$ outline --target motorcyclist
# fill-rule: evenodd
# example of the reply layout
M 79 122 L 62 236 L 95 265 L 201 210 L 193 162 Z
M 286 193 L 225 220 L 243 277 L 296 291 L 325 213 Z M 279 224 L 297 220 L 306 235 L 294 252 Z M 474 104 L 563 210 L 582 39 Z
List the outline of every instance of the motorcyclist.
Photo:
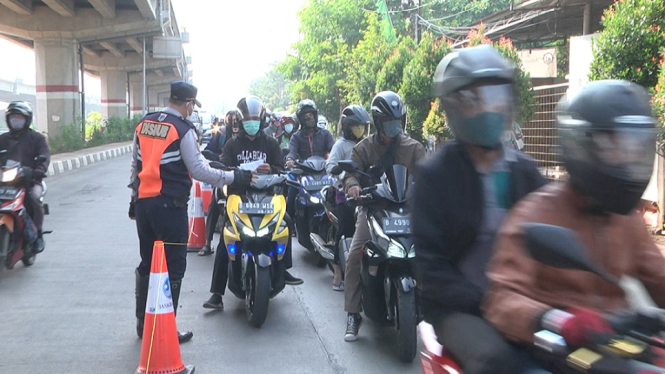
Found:
M 282 122 L 281 124 L 282 115 L 278 112 L 274 112 L 270 117 L 269 125 L 265 128 L 264 132 L 269 136 L 277 139 L 281 135 L 283 131 Z
M 31 248 L 34 253 L 39 253 L 43 251 L 45 246 L 42 234 L 44 215 L 42 204 L 40 200 L 43 190 L 41 183 L 47 172 L 50 161 L 50 151 L 44 136 L 30 128 L 33 118 L 32 108 L 28 102 L 16 101 L 9 104 L 5 112 L 5 117 L 9 132 L 0 135 L 0 150 L 7 150 L 6 154 L 2 157 L 4 161 L 9 160 L 17 161 L 25 168 L 32 168 L 32 173 L 29 188 L 28 198 L 25 199 L 27 212 L 32 219 L 37 230 L 37 237 L 32 244 Z M 41 155 L 46 156 L 46 160 L 41 162 L 34 159 Z
M 520 198 L 542 186 L 545 182 L 532 160 L 501 142 L 504 131 L 511 128 L 514 114 L 514 66 L 491 47 L 486 45 L 454 51 L 443 58 L 435 72 L 433 86 L 434 95 L 439 98 L 455 137 L 422 165 L 415 185 L 412 227 L 416 252 L 415 261 L 419 295 L 425 321 L 433 325 L 439 340 L 456 358 L 466 374 L 487 373 L 518 373 L 513 356 L 518 353 L 502 337 L 499 332 L 480 316 L 479 306 L 487 286 L 485 271 L 492 252 L 492 246 L 500 223 L 508 211 Z
M 613 333 L 611 328 L 599 313 L 607 310 L 628 309 L 625 296 L 621 288 L 591 273 L 560 269 L 541 264 L 528 257 L 521 225 L 527 222 L 547 223 L 572 229 L 592 260 L 616 277 L 631 276 L 642 282 L 657 305 L 665 307 L 665 259 L 646 230 L 643 219 L 636 209 L 652 175 L 656 146 L 656 120 L 651 109 L 649 92 L 641 86 L 624 81 L 608 80 L 589 83 L 567 102 L 560 102 L 557 120 L 561 142 L 563 162 L 568 173 L 568 180 L 564 183 L 550 185 L 528 196 L 511 212 L 498 236 L 493 262 L 488 275 L 493 284 L 483 306 L 485 315 L 509 340 L 533 344 L 533 333 L 544 326 L 559 333 L 570 346 L 581 346 L 592 343 L 595 333 Z
M 350 160 L 353 147 L 359 142 L 368 134 L 370 123 L 370 117 L 366 110 L 360 105 L 351 105 L 343 109 L 340 121 L 341 136 L 333 146 L 325 168 L 330 175 L 333 168 L 338 165 L 339 160 Z M 354 209 L 345 204 L 345 197 L 341 183 L 336 195 L 338 226 L 337 236 L 335 242 L 338 243 L 342 236 L 348 238 L 352 237 L 355 229 L 354 220 Z M 338 251 L 335 251 L 334 268 L 334 277 L 332 287 L 335 291 L 344 291 L 344 284 L 340 267 Z M 338 178 L 343 180 L 343 174 L 339 174 Z
M 248 96 L 241 99 L 237 105 L 239 113 L 240 125 L 240 135 L 226 144 L 222 150 L 221 162 L 230 167 L 237 167 L 242 164 L 263 161 L 256 170 L 259 173 L 278 173 L 284 170 L 284 158 L 275 139 L 266 135 L 261 129 L 266 118 L 263 103 L 257 96 Z M 204 308 L 223 309 L 222 297 L 225 290 L 228 277 L 228 254 L 222 238 L 217 249 L 211 287 L 212 295 L 208 301 L 203 304 Z M 284 257 L 285 266 L 287 270 L 292 267 L 292 258 L 291 241 L 289 240 Z M 292 285 L 296 285 L 304 283 L 301 279 L 295 277 L 286 270 L 285 275 L 285 283 Z M 228 194 L 242 194 L 244 190 L 229 187 Z
M 425 156 L 425 148 L 418 142 L 408 137 L 403 134 L 406 126 L 407 112 L 406 107 L 400 96 L 390 91 L 384 91 L 377 94 L 372 101 L 371 106 L 372 120 L 377 131 L 374 135 L 366 138 L 356 145 L 352 150 L 351 160 L 356 163 L 360 171 L 373 176 L 372 181 L 366 181 L 362 186 L 366 187 L 377 182 L 382 174 L 394 164 L 400 164 L 406 166 L 410 172 L 416 173 L 415 164 Z M 362 297 L 360 285 L 360 252 L 364 244 L 371 239 L 367 221 L 367 210 L 362 208 L 358 212 L 355 230 L 346 265 L 344 292 L 345 296 L 345 310 L 348 314 L 346 331 L 344 341 L 355 341 L 362 322 L 360 314 Z M 350 197 L 357 198 L 361 192 L 361 183 L 354 173 L 346 173 L 344 180 L 344 189 Z
M 289 143 L 292 136 L 298 129 L 299 125 L 292 115 L 283 115 L 281 119 L 282 129 L 283 127 L 283 132 L 275 138 L 277 139 L 281 149 L 284 150 L 289 151 Z
M 266 109 L 265 115 L 265 119 L 262 126 L 262 130 L 265 132 L 267 129 L 272 128 L 274 129 L 274 120 L 272 116 L 272 112 L 270 109 Z
M 225 125 L 215 131 L 212 138 L 202 153 L 207 158 L 213 161 L 220 161 L 223 146 L 233 137 L 228 135 L 227 127 L 235 128 L 239 128 L 239 119 L 241 116 L 236 108 L 227 112 L 224 121 Z M 200 256 L 205 256 L 214 253 L 212 249 L 212 242 L 214 235 L 214 230 L 219 218 L 220 212 L 216 199 L 212 198 L 208 210 L 208 215 L 206 221 L 206 243 L 197 254 Z
M 317 126 L 319 129 L 323 129 L 328 130 L 329 125 L 328 121 L 326 117 L 322 115 L 319 115 L 318 117 Z
M 318 111 L 314 102 L 308 98 L 300 101 L 296 109 L 296 117 L 301 127 L 291 138 L 289 144 L 289 153 L 286 158 L 286 166 L 290 168 L 294 166 L 295 160 L 304 160 L 310 157 L 316 156 L 326 158 L 334 145 L 334 140 L 332 134 L 327 130 L 317 128 Z M 288 195 L 287 209 L 291 217 L 295 217 L 295 203 L 298 192 L 298 188 L 290 187 Z

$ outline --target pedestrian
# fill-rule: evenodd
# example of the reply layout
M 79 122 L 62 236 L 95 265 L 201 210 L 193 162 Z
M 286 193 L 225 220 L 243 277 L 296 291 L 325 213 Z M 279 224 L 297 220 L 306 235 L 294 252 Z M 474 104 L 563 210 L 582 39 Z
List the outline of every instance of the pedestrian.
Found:
M 147 114 L 137 126 L 134 141 L 131 179 L 129 187 L 133 190 L 128 217 L 135 219 L 140 243 L 141 262 L 136 270 L 136 301 L 137 335 L 142 337 L 154 241 L 160 240 L 164 242 L 164 249 L 168 268 L 174 311 L 177 312 L 182 280 L 185 274 L 188 236 L 188 220 L 187 205 L 193 178 L 220 187 L 232 183 L 239 186 L 248 186 L 253 178 L 251 172 L 245 171 L 226 172 L 208 167 L 201 157 L 198 146 L 195 127 L 187 118 L 192 115 L 195 106 L 202 106 L 196 98 L 197 87 L 183 81 L 171 82 L 171 91 L 168 107 L 162 111 Z M 188 341 L 193 337 L 193 332 L 187 332 L 182 335 L 179 331 L 178 336 L 180 343 Z

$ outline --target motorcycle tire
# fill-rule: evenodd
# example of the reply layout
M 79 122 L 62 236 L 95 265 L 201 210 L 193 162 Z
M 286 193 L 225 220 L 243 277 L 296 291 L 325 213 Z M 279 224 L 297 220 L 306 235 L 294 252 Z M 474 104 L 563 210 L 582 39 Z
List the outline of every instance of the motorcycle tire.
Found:
M 397 292 L 397 306 L 396 304 L 397 314 L 398 344 L 398 355 L 401 361 L 406 362 L 412 362 L 416 355 L 417 351 L 417 316 L 415 295 L 415 291 L 405 292 L 398 287 Z
M 2 274 L 6 266 L 7 256 L 9 251 L 10 233 L 6 227 L 2 226 L 0 229 L 0 279 L 2 276 Z
M 315 257 L 316 255 L 316 265 L 318 268 L 322 268 L 326 266 L 329 262 L 324 258 L 323 258 L 319 252 L 316 252 Z
M 246 309 L 249 324 L 254 327 L 260 328 L 265 321 L 267 315 L 270 297 L 271 285 L 270 272 L 270 268 L 262 268 L 255 264 L 251 264 L 248 270 L 251 272 L 248 276 L 248 288 L 245 293 Z
M 22 263 L 27 267 L 32 266 L 35 262 L 36 258 L 36 254 L 30 254 L 28 255 L 23 257 L 22 259 Z

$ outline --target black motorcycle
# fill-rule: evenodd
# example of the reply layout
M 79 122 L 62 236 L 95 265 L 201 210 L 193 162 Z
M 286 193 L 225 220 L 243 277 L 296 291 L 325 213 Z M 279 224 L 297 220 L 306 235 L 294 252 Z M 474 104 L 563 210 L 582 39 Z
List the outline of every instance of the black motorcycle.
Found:
M 361 281 L 364 314 L 373 321 L 379 323 L 388 323 L 398 330 L 398 354 L 401 360 L 409 362 L 414 359 L 417 349 L 417 334 L 416 330 L 419 318 L 413 262 L 415 254 L 411 231 L 411 207 L 408 203 L 412 186 L 412 179 L 405 165 L 394 165 L 386 170 L 378 183 L 361 191 L 361 195 L 356 199 L 349 198 L 349 203 L 354 202 L 366 208 L 369 230 L 372 239 L 362 248 Z M 353 161 L 339 161 L 340 168 L 348 172 L 358 172 Z
M 324 208 L 326 214 L 330 223 L 330 226 L 324 238 L 317 236 L 312 238 L 312 242 L 316 250 L 322 258 L 326 260 L 330 270 L 334 273 L 333 265 L 336 252 L 339 257 L 339 262 L 343 280 L 344 278 L 345 266 L 352 240 L 352 237 L 341 236 L 339 242 L 335 242 L 339 228 L 337 210 L 337 205 L 335 199 L 337 189 L 333 186 L 327 186 L 322 189 L 321 194 L 321 198 Z

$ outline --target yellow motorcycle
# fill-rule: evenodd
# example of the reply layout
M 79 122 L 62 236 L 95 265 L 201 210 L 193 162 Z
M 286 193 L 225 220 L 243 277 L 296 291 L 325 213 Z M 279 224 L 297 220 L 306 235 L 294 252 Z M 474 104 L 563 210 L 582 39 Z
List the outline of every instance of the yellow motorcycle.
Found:
M 257 180 L 241 195 L 231 195 L 227 197 L 226 210 L 227 217 L 223 231 L 223 236 L 229 256 L 229 272 L 228 287 L 239 299 L 245 299 L 246 311 L 250 325 L 260 327 L 266 319 L 270 299 L 280 293 L 285 288 L 285 268 L 283 257 L 290 240 L 290 233 L 286 220 L 286 201 L 281 191 L 286 181 L 286 177 L 279 175 L 259 175 Z

